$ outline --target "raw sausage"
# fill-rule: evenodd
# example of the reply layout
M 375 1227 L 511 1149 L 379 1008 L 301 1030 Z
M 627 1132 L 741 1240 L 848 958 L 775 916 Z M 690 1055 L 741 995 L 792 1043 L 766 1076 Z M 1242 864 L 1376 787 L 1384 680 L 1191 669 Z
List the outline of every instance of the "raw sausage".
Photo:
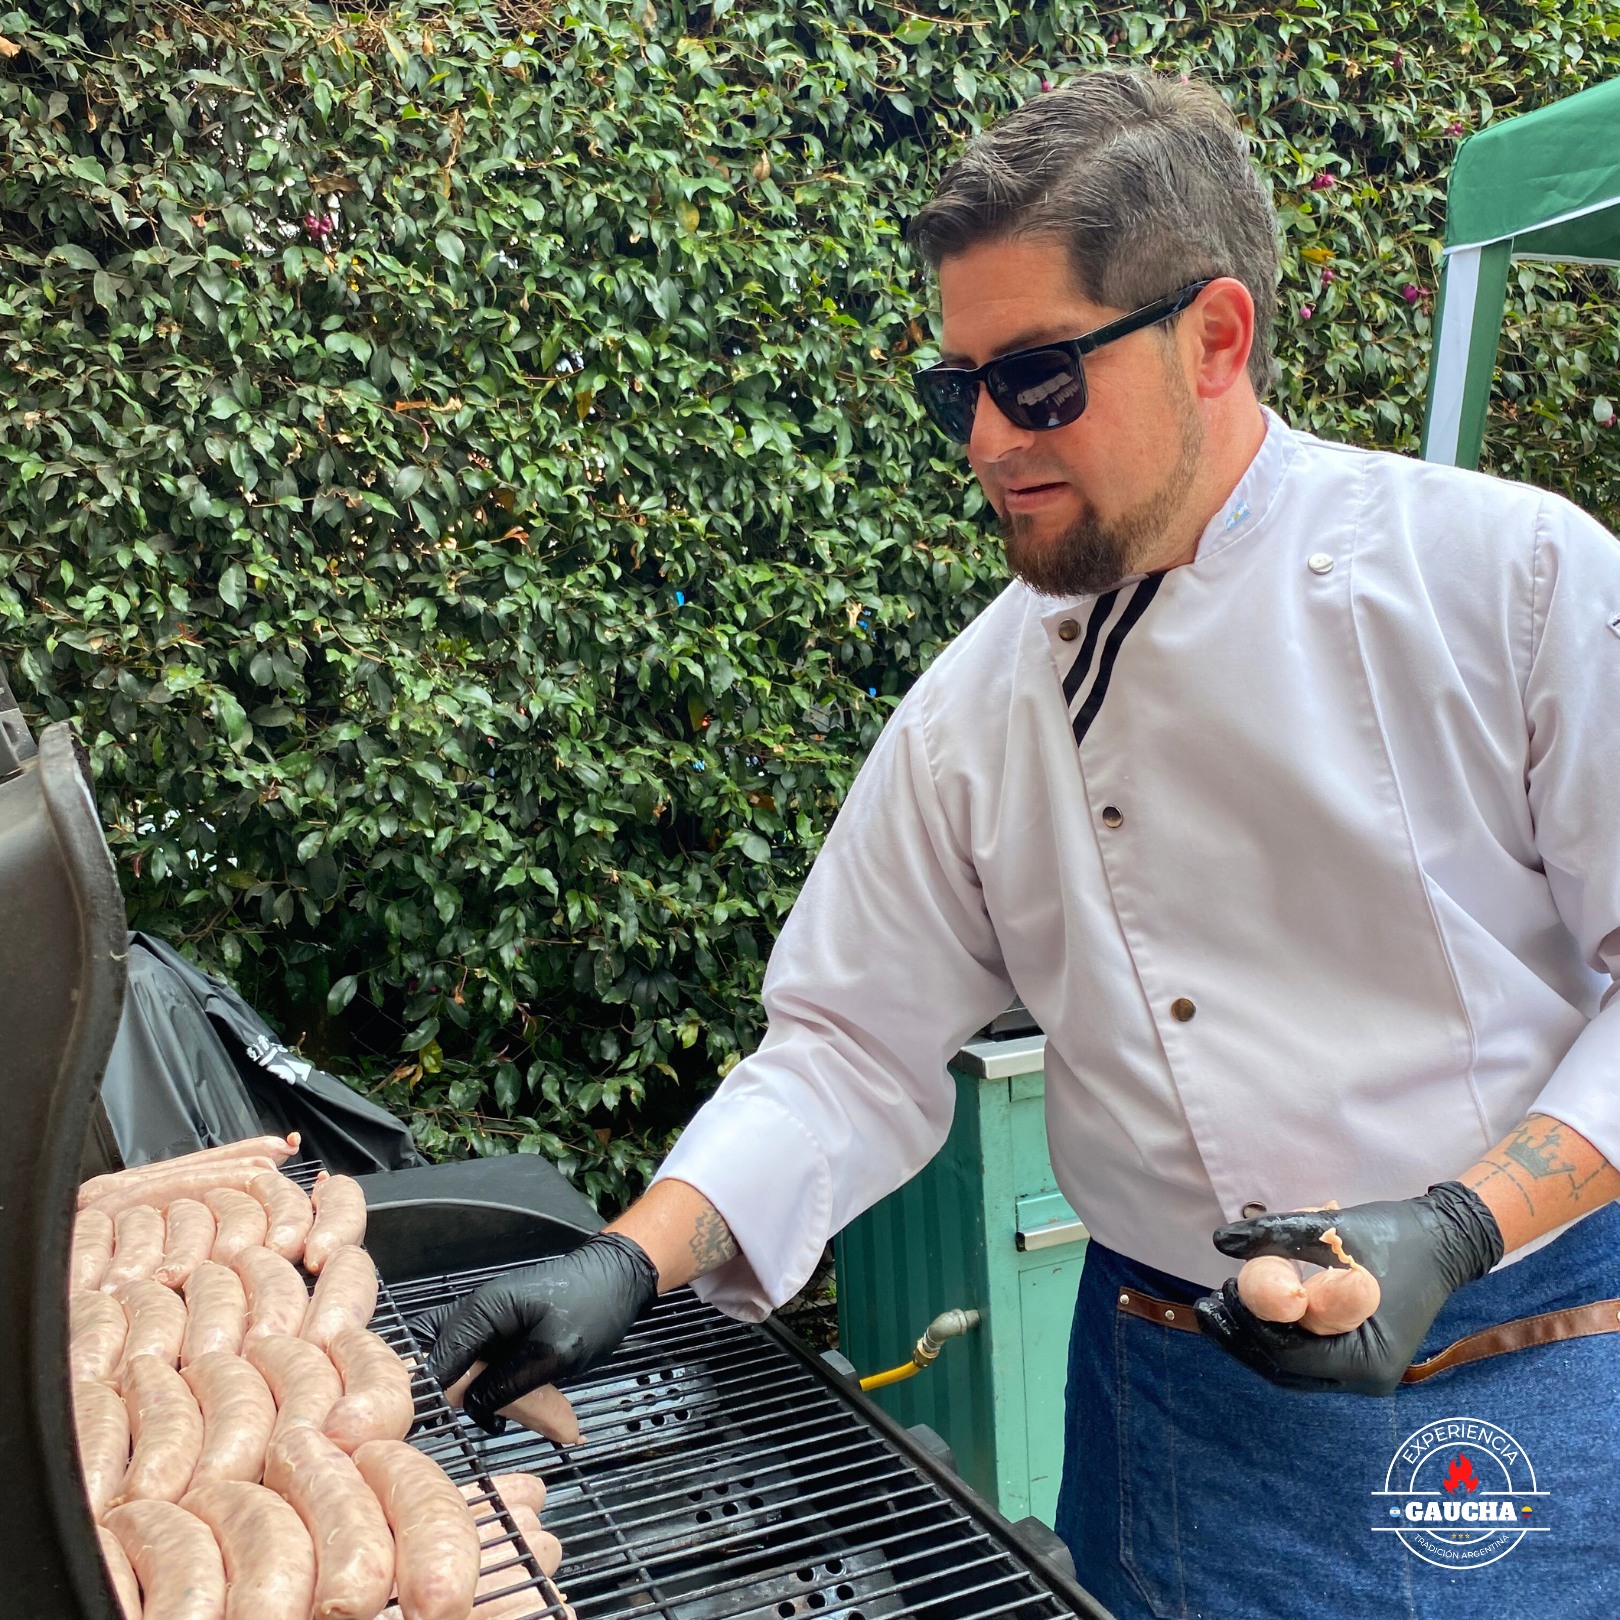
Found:
M 467 1620 L 476 1592 L 480 1567 L 480 1543 L 472 1513 L 457 1488 L 435 1461 L 403 1442 L 382 1440 L 365 1443 L 354 1454 L 354 1463 L 379 1500 L 395 1538 L 399 1606 L 405 1620 Z
M 203 1442 L 190 1484 L 194 1488 L 223 1479 L 258 1482 L 263 1471 L 266 1449 L 278 1415 L 274 1398 L 260 1371 L 242 1356 L 214 1351 L 185 1366 L 182 1375 L 197 1401 L 203 1418 Z
M 87 1210 L 77 1215 L 74 1223 L 70 1275 L 70 1291 L 99 1289 L 112 1254 L 114 1239 L 114 1228 L 111 1218 L 101 1211 Z
M 510 1506 L 509 1512 L 521 1536 L 542 1572 L 548 1577 L 556 1575 L 562 1560 L 562 1547 L 557 1537 L 542 1528 L 539 1518 L 531 1509 L 521 1506 Z
M 517 1473 L 491 1475 L 491 1481 L 503 1504 L 510 1509 L 522 1506 L 539 1516 L 546 1498 L 546 1488 L 539 1476 Z M 491 1510 L 488 1495 L 479 1484 L 469 1484 L 459 1487 L 476 1514 Z
M 151 1277 L 163 1259 L 165 1232 L 163 1215 L 152 1206 L 136 1205 L 115 1216 L 115 1248 L 100 1285 L 104 1292 L 112 1292 L 121 1285 Z
M 262 1154 L 188 1167 L 183 1160 L 131 1185 L 116 1187 L 98 1196 L 87 1206 L 99 1209 L 116 1219 L 124 1210 L 143 1205 L 162 1211 L 178 1198 L 206 1199 L 207 1191 L 220 1187 L 232 1187 L 243 1191 L 256 1176 L 275 1169 L 275 1160 Z
M 256 1483 L 219 1480 L 191 1490 L 180 1505 L 208 1525 L 220 1547 L 227 1577 L 225 1620 L 308 1620 L 315 1590 L 315 1553 L 311 1536 L 295 1510 L 277 1494 Z
M 492 1476 L 492 1482 L 504 1502 L 510 1507 L 527 1507 L 538 1516 L 542 1512 L 546 1498 L 546 1488 L 542 1479 L 535 1475 L 524 1473 L 505 1473 Z
M 321 1429 L 330 1410 L 342 1394 L 342 1380 L 323 1349 L 305 1341 L 278 1334 L 251 1341 L 245 1348 L 245 1355 L 261 1373 L 277 1404 L 277 1417 L 272 1440 L 294 1425 L 306 1424 Z
M 235 1354 L 240 1352 L 246 1328 L 246 1297 L 242 1281 L 232 1268 L 205 1259 L 191 1274 L 185 1285 L 184 1293 L 188 1317 L 179 1357 L 181 1368 L 186 1367 L 211 1352 L 223 1351 Z
M 1309 1301 L 1298 1324 L 1307 1331 L 1321 1335 L 1352 1331 L 1377 1311 L 1382 1293 L 1376 1277 L 1358 1263 L 1347 1267 L 1330 1267 L 1314 1274 L 1303 1285 Z
M 476 1593 L 479 1606 L 479 1620 L 490 1601 L 509 1589 L 532 1581 L 532 1572 L 522 1560 L 527 1549 L 519 1544 L 523 1539 L 521 1530 L 515 1537 L 498 1514 L 490 1510 L 476 1525 L 481 1545 L 479 1578 Z M 530 1588 L 531 1605 L 539 1605 L 539 1594 Z M 475 1517 L 480 1509 L 473 1507 Z
M 268 1220 L 266 1246 L 290 1261 L 300 1261 L 314 1218 L 313 1209 L 308 1195 L 291 1179 L 276 1171 L 256 1176 L 248 1185 L 247 1191 L 264 1206 Z
M 581 1433 L 571 1403 L 555 1386 L 543 1385 L 527 1393 L 500 1410 L 499 1415 L 506 1417 L 560 1445 L 569 1446 L 580 1443 Z M 485 1363 L 476 1360 L 464 1375 L 444 1392 L 450 1407 L 460 1410 L 466 1389 L 485 1368 Z
M 329 1257 L 317 1281 L 300 1333 L 301 1337 L 324 1348 L 335 1334 L 348 1327 L 364 1328 L 375 1312 L 378 1295 L 378 1281 L 375 1266 L 364 1248 L 347 1244 Z
M 210 1258 L 216 1232 L 216 1219 L 206 1204 L 194 1199 L 185 1198 L 172 1202 L 165 1214 L 165 1246 L 161 1261 L 153 1274 L 158 1281 L 172 1288 L 182 1288 L 196 1267 Z
M 129 1327 L 129 1317 L 121 1301 L 106 1293 L 74 1293 L 69 1300 L 70 1339 L 69 1362 L 71 1377 L 76 1381 L 111 1381 L 121 1359 Z
M 289 1501 L 309 1531 L 315 1547 L 317 1569 L 313 1620 L 373 1620 L 389 1599 L 395 1568 L 395 1544 L 378 1501 L 350 1459 L 315 1429 L 305 1426 L 292 1428 L 276 1438 L 267 1452 L 264 1483 Z
M 1285 1256 L 1268 1255 L 1250 1259 L 1241 1267 L 1237 1277 L 1238 1292 L 1241 1300 L 1255 1316 L 1268 1321 L 1286 1323 L 1298 1321 L 1305 1312 L 1308 1300 L 1298 1263 Z
M 131 1362 L 124 1382 L 124 1397 L 129 1418 L 132 1447 L 131 1459 L 119 1492 L 118 1501 L 158 1500 L 174 1504 L 185 1492 L 199 1457 L 203 1436 L 203 1422 L 198 1403 L 175 1368 L 155 1356 L 142 1356 Z
M 73 1385 L 73 1411 L 80 1463 L 92 1517 L 99 1522 L 121 1486 L 129 1463 L 130 1440 L 129 1419 L 123 1398 L 108 1384 L 95 1382 L 78 1382 Z
M 150 1277 L 120 1287 L 113 1297 L 122 1304 L 128 1316 L 129 1326 L 119 1365 L 111 1381 L 121 1385 L 130 1363 L 138 1356 L 148 1355 L 160 1358 L 172 1368 L 177 1364 L 187 1325 L 187 1308 L 179 1296 Z
M 232 1264 L 245 1249 L 263 1244 L 268 1228 L 268 1218 L 263 1206 L 244 1191 L 219 1187 L 204 1194 L 204 1202 L 216 1218 L 217 1229 L 211 1257 L 217 1263 Z
M 144 1180 L 182 1170 L 228 1162 L 243 1157 L 263 1156 L 276 1165 L 297 1152 L 300 1138 L 296 1132 L 285 1138 L 269 1135 L 245 1140 L 90 1178 L 79 1186 L 78 1202 L 80 1209 L 111 1192 L 137 1185 Z
M 106 1525 L 121 1544 L 139 1580 L 144 1600 L 143 1620 L 224 1620 L 226 1581 L 223 1560 L 213 1534 L 201 1520 L 168 1501 L 138 1501 L 110 1510 Z
M 561 1544 L 555 1536 L 543 1530 L 538 1515 L 532 1508 L 503 1499 L 503 1504 L 524 1547 L 548 1577 L 556 1573 L 561 1561 Z M 508 1534 L 504 1523 L 494 1509 L 494 1504 L 484 1503 L 485 1517 L 479 1518 L 480 1506 L 468 1501 L 476 1517 L 480 1540 L 485 1546 Z M 468 1488 L 462 1487 L 463 1496 L 468 1497 Z
M 560 1565 L 561 1548 L 555 1537 L 542 1530 L 533 1512 L 526 1508 L 508 1508 L 523 1546 L 515 1546 L 504 1523 L 495 1515 L 478 1525 L 481 1547 L 481 1568 L 477 1587 L 475 1617 L 479 1620 L 537 1616 L 549 1606 L 546 1595 L 532 1585 L 532 1571 L 522 1559 L 525 1552 L 549 1579 Z
M 307 1271 L 318 1274 L 335 1251 L 345 1245 L 363 1243 L 367 1214 L 364 1192 L 358 1182 L 346 1175 L 331 1176 L 322 1171 L 310 1196 L 316 1217 L 306 1242 L 303 1259 Z
M 247 1306 L 247 1327 L 244 1337 L 244 1346 L 268 1335 L 298 1335 L 308 1307 L 309 1297 L 302 1279 L 289 1261 L 263 1245 L 244 1249 L 233 1264 L 244 1286 Z
M 324 1433 L 349 1454 L 366 1441 L 376 1439 L 404 1440 L 415 1418 L 410 1373 L 401 1358 L 383 1339 L 365 1329 L 350 1327 L 335 1333 L 326 1348 L 342 1380 L 343 1394 L 325 1418 Z
M 98 1526 L 97 1533 L 102 1557 L 124 1620 L 142 1620 L 142 1608 L 137 1580 L 133 1569 L 121 1544 L 113 1534 L 103 1526 Z

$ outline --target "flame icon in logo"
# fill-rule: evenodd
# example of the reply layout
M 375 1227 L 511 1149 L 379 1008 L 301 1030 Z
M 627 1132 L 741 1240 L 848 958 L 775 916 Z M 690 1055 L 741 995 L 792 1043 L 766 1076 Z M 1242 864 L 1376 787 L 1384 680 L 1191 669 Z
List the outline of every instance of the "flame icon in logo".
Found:
M 1442 1483 L 1446 1492 L 1454 1494 L 1460 1489 L 1470 1493 L 1478 1489 L 1480 1482 L 1474 1471 L 1472 1463 L 1466 1453 L 1460 1453 L 1452 1461 Z

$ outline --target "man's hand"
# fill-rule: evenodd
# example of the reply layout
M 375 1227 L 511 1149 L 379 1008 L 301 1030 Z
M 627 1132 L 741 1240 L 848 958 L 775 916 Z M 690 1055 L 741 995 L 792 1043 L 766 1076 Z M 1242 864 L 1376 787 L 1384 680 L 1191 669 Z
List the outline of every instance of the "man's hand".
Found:
M 1323 1233 L 1334 1227 L 1347 1252 L 1376 1276 L 1383 1294 L 1378 1311 L 1358 1328 L 1343 1334 L 1316 1335 L 1291 1324 L 1270 1323 L 1254 1316 L 1238 1297 L 1235 1278 L 1194 1304 L 1202 1329 L 1232 1355 L 1277 1384 L 1300 1389 L 1386 1395 L 1394 1391 L 1442 1305 L 1455 1289 L 1486 1274 L 1503 1256 L 1503 1239 L 1492 1211 L 1476 1193 L 1455 1180 L 1431 1187 L 1425 1195 L 1407 1200 L 1373 1202 L 1343 1209 L 1268 1215 L 1219 1227 L 1212 1237 L 1217 1249 L 1239 1260 L 1277 1254 L 1322 1265 L 1336 1264 L 1336 1256 L 1320 1241 Z
M 698 1189 L 672 1177 L 659 1182 L 604 1231 L 570 1254 L 511 1273 L 481 1288 L 458 1304 L 432 1313 L 423 1326 L 435 1335 L 427 1369 L 445 1388 L 464 1375 L 476 1360 L 489 1364 L 466 1391 L 464 1408 L 485 1430 L 497 1434 L 504 1425 L 498 1411 L 539 1385 L 585 1372 L 611 1354 L 654 1295 L 679 1286 L 729 1261 L 739 1250 L 724 1220 Z
M 642 1247 L 620 1232 L 603 1232 L 570 1253 L 506 1275 L 478 1289 L 443 1318 L 428 1360 L 428 1371 L 445 1388 L 452 1384 L 480 1359 L 489 1364 L 465 1392 L 465 1410 L 486 1431 L 497 1434 L 504 1425 L 499 1410 L 542 1384 L 586 1371 L 612 1353 L 658 1290 L 658 1273 Z

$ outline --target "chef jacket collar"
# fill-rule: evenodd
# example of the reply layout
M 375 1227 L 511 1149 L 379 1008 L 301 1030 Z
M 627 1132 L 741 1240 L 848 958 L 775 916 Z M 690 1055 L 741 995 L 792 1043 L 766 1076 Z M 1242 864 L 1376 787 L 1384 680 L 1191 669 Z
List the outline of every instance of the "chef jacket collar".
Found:
M 1267 429 L 1261 445 L 1226 502 L 1206 524 L 1195 551 L 1194 565 L 1245 538 L 1260 526 L 1270 509 L 1283 479 L 1298 450 L 1298 441 L 1285 422 L 1270 407 L 1261 406 Z
M 1191 566 L 1195 566 L 1251 535 L 1262 525 L 1275 501 L 1276 494 L 1298 451 L 1298 438 L 1278 414 L 1265 405 L 1261 406 L 1267 431 L 1261 445 L 1230 495 L 1202 530 Z M 1041 613 L 1041 621 L 1065 666 L 1073 659 L 1073 647 L 1060 648 L 1056 639 L 1061 622 L 1072 619 L 1076 606 L 1094 601 L 1100 592 L 1057 599 Z M 1108 589 L 1119 591 L 1146 577 L 1133 573 Z

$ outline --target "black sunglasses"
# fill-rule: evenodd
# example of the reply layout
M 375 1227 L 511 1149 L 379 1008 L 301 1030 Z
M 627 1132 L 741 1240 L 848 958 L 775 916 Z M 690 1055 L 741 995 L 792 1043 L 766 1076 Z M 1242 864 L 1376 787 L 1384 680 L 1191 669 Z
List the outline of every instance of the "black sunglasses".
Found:
M 1074 339 L 1008 353 L 974 369 L 936 365 L 917 371 L 914 381 L 926 410 L 938 427 L 951 439 L 966 443 L 971 436 L 980 385 L 984 385 L 996 406 L 1013 425 L 1023 430 L 1046 431 L 1073 423 L 1085 410 L 1088 397 L 1082 357 L 1104 345 L 1182 313 L 1214 277 L 1190 283 L 1174 293 Z

